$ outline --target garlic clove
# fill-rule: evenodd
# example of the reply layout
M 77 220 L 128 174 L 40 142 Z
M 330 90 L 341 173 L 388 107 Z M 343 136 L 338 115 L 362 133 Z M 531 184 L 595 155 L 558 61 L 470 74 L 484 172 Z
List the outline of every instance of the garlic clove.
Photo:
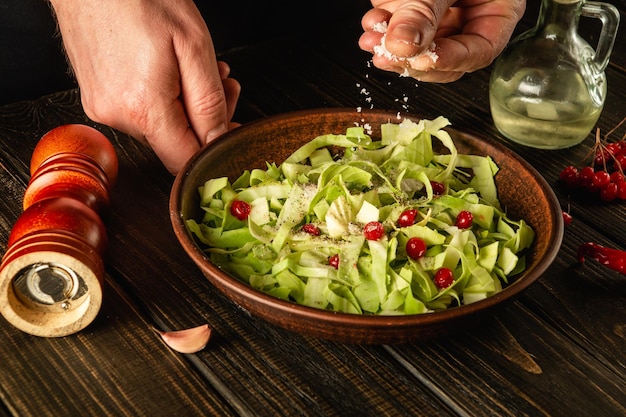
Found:
M 182 330 L 165 332 L 155 329 L 169 347 L 178 352 L 183 353 L 195 353 L 203 349 L 207 344 L 211 335 L 211 329 L 207 324 L 196 327 Z

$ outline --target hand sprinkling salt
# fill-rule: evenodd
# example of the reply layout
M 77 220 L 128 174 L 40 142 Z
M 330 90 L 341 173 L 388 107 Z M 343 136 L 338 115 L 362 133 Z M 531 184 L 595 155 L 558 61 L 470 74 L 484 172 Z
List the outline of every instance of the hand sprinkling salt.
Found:
M 436 63 L 439 58 L 435 51 L 436 45 L 434 42 L 430 44 L 429 48 L 419 54 L 412 57 L 399 57 L 390 52 L 386 47 L 385 44 L 387 28 L 387 22 L 379 22 L 372 27 L 375 32 L 383 33 L 380 44 L 373 47 L 376 55 L 384 57 L 395 62 L 403 62 L 401 61 L 409 62 L 418 57 L 426 56 L 431 59 L 432 63 Z M 408 66 L 400 76 L 402 77 L 406 77 L 410 76 Z

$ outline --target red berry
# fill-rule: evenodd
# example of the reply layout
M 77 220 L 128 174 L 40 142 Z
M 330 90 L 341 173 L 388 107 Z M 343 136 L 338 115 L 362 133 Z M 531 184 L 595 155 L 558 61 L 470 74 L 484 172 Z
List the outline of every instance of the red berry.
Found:
M 234 200 L 231 205 L 230 210 L 231 214 L 238 219 L 242 221 L 247 219 L 249 215 L 251 210 L 251 206 L 247 202 L 240 200 Z
M 602 166 L 604 165 L 606 160 L 610 159 L 609 152 L 608 150 L 602 149 L 597 149 L 594 156 L 594 165 L 597 166 Z
M 626 200 L 626 181 L 620 181 L 622 182 L 617 182 L 618 191 L 617 192 L 617 197 L 622 200 Z
M 420 238 L 416 237 L 411 237 L 407 242 L 406 247 L 406 251 L 408 256 L 413 259 L 418 259 L 425 255 L 426 249 L 426 245 L 424 241 Z
M 595 175 L 594 169 L 591 167 L 587 166 L 587 167 L 582 168 L 579 173 L 579 184 L 581 187 L 586 188 L 592 184 L 594 177 L 594 173 Z
M 588 191 L 592 192 L 596 192 L 602 190 L 610 181 L 610 174 L 603 170 L 595 171 L 591 184 L 586 187 Z
M 313 224 L 309 223 L 302 225 L 302 231 L 314 236 L 319 236 L 320 234 L 320 229 L 316 226 Z
M 562 214 L 564 222 L 564 223 L 566 226 L 571 224 L 573 219 L 573 218 L 570 213 L 566 212 L 563 211 Z
M 575 166 L 571 165 L 565 168 L 560 174 L 559 179 L 565 183 L 567 187 L 572 188 L 576 188 L 579 184 L 579 174 L 578 170 Z
M 605 148 L 605 152 L 609 154 L 609 155 L 605 155 L 610 158 L 610 154 L 611 155 L 615 156 L 621 153 L 621 146 L 619 142 L 612 142 L 607 144 Z
M 466 229 L 471 228 L 473 221 L 473 216 L 471 212 L 463 210 L 457 215 L 456 220 L 456 226 L 461 229 Z
M 615 171 L 626 170 L 626 153 L 622 153 L 622 154 L 617 155 L 613 163 L 613 168 Z
M 445 185 L 442 183 L 435 181 L 430 181 L 431 186 L 433 190 L 433 194 L 436 195 L 443 195 L 445 192 Z
M 383 225 L 380 222 L 374 221 L 367 223 L 364 227 L 363 231 L 364 235 L 367 240 L 372 240 L 376 241 L 381 239 L 385 233 Z
M 339 265 L 339 256 L 340 255 L 336 254 L 329 257 L 328 260 L 329 265 L 335 268 L 336 269 L 338 269 Z
M 442 267 L 435 274 L 434 279 L 434 283 L 437 288 L 442 289 L 448 288 L 450 286 L 454 283 L 454 276 L 452 271 L 448 268 Z
M 612 201 L 616 199 L 618 194 L 618 186 L 616 183 L 610 182 L 609 183 L 603 186 L 600 190 L 599 194 L 602 201 L 608 202 Z
M 611 173 L 610 178 L 611 182 L 619 183 L 620 182 L 624 181 L 626 178 L 626 177 L 623 173 L 618 171 L 613 171 L 615 172 Z
M 409 209 L 404 211 L 400 214 L 400 215 L 397 222 L 398 226 L 403 227 L 405 227 L 413 225 L 415 221 L 415 219 L 417 215 L 417 210 L 413 209 Z

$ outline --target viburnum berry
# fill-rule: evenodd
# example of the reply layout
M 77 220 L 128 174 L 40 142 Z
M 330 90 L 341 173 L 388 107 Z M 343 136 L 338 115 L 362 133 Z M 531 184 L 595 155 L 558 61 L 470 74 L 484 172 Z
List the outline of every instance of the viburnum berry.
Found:
M 413 259 L 418 259 L 425 255 L 426 249 L 426 245 L 423 239 L 416 237 L 411 237 L 406 244 L 406 251 L 408 256 Z
M 594 180 L 595 172 L 593 168 L 589 166 L 586 166 L 579 171 L 579 183 L 580 187 L 586 188 L 590 186 Z
M 599 192 L 600 198 L 601 200 L 606 202 L 610 202 L 616 199 L 618 194 L 618 187 L 616 183 L 610 182 L 609 183 L 602 187 Z
M 623 147 L 620 142 L 612 142 L 605 145 L 599 144 L 595 151 L 594 160 L 594 164 L 600 167 L 604 167 L 608 164 L 610 164 L 613 159 L 622 153 Z
M 612 142 L 607 144 L 606 143 L 605 149 L 608 154 L 609 158 L 611 155 L 615 156 L 620 154 L 621 153 L 622 147 L 620 142 Z
M 473 221 L 473 216 L 471 212 L 464 210 L 457 215 L 455 224 L 458 228 L 462 229 L 466 229 L 471 228 Z
M 563 211 L 562 214 L 564 223 L 566 226 L 571 224 L 573 220 L 573 218 L 569 212 L 567 212 Z
M 607 142 L 608 136 L 626 121 L 626 117 L 602 139 L 600 135 L 600 129 L 596 131 L 595 143 L 590 164 L 581 168 L 571 165 L 566 166 L 559 175 L 559 179 L 569 190 L 580 190 L 590 193 L 596 194 L 601 201 L 608 202 L 616 200 L 626 200 L 626 181 L 625 177 L 626 167 L 626 134 L 620 141 Z
M 313 236 L 319 236 L 320 234 L 320 230 L 316 225 L 309 223 L 307 223 L 302 226 L 302 231 L 303 231 Z
M 613 164 L 604 164 L 600 167 L 595 169 L 589 165 L 579 170 L 574 165 L 569 165 L 562 170 L 559 176 L 559 180 L 565 184 L 568 188 L 573 190 L 580 189 L 588 192 L 597 194 L 600 200 L 604 202 L 610 202 L 616 200 L 626 200 L 626 179 L 622 165 L 626 165 L 626 146 L 621 144 L 603 148 L 603 155 L 597 151 L 594 161 L 597 164 L 602 155 L 612 158 L 614 162 Z
M 400 215 L 397 222 L 398 226 L 403 227 L 407 227 L 412 225 L 416 222 L 415 221 L 417 214 L 417 210 L 415 209 L 410 209 L 403 211 Z
M 570 165 L 561 171 L 559 178 L 562 182 L 563 181 L 568 188 L 577 188 L 579 185 L 579 171 L 574 165 Z
M 613 164 L 613 169 L 618 172 L 621 170 L 626 170 L 626 153 L 623 153 L 616 156 L 614 161 Z
M 614 171 L 610 176 L 610 180 L 615 183 L 617 183 L 622 182 L 626 180 L 626 176 L 622 173 L 624 172 L 617 171 Z
M 439 289 L 444 289 L 450 287 L 454 282 L 454 276 L 452 271 L 448 268 L 443 267 L 436 271 L 434 278 L 434 282 L 435 286 Z
M 329 265 L 336 269 L 338 269 L 339 265 L 339 256 L 338 254 L 334 254 L 328 258 L 328 261 Z
M 594 192 L 602 190 L 606 185 L 610 183 L 610 174 L 604 170 L 600 170 L 594 172 L 593 180 L 592 180 L 591 184 L 587 187 L 589 191 Z
M 247 202 L 240 200 L 234 200 L 231 205 L 230 210 L 231 214 L 238 219 L 242 221 L 247 219 L 251 211 L 251 206 Z
M 606 162 L 610 158 L 609 151 L 605 149 L 599 149 L 595 151 L 594 161 L 594 165 L 597 166 L 603 166 Z
M 622 182 L 617 182 L 617 186 L 618 190 L 617 193 L 617 197 L 622 200 L 626 200 L 626 181 L 620 181 Z
M 379 240 L 383 237 L 385 233 L 383 225 L 377 221 L 373 221 L 366 224 L 363 229 L 363 233 L 366 239 L 375 241 Z

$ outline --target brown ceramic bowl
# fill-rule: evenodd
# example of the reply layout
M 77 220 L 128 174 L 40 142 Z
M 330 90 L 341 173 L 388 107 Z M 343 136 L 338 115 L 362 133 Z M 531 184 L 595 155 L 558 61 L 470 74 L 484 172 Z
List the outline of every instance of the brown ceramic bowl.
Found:
M 490 155 L 501 169 L 495 177 L 500 201 L 512 219 L 525 219 L 534 229 L 537 236 L 527 256 L 527 269 L 501 292 L 484 300 L 439 312 L 406 316 L 379 316 L 338 313 L 299 305 L 281 300 L 251 288 L 210 262 L 185 226 L 185 219 L 201 219 L 198 187 L 211 178 L 227 176 L 234 181 L 245 169 L 266 168 L 266 161 L 280 163 L 301 145 L 318 135 L 330 133 L 343 134 L 347 127 L 368 123 L 374 128 L 373 137 L 379 137 L 379 125 L 389 121 L 398 122 L 396 113 L 377 111 L 358 112 L 354 109 L 319 109 L 277 115 L 252 122 L 232 130 L 204 148 L 190 160 L 175 180 L 170 198 L 170 217 L 178 240 L 209 281 L 235 303 L 252 314 L 284 328 L 302 334 L 346 343 L 389 344 L 410 342 L 442 336 L 480 323 L 497 309 L 511 301 L 541 276 L 553 261 L 559 251 L 564 229 L 561 208 L 551 188 L 538 172 L 513 152 L 501 144 L 453 130 L 448 129 L 460 153 Z

